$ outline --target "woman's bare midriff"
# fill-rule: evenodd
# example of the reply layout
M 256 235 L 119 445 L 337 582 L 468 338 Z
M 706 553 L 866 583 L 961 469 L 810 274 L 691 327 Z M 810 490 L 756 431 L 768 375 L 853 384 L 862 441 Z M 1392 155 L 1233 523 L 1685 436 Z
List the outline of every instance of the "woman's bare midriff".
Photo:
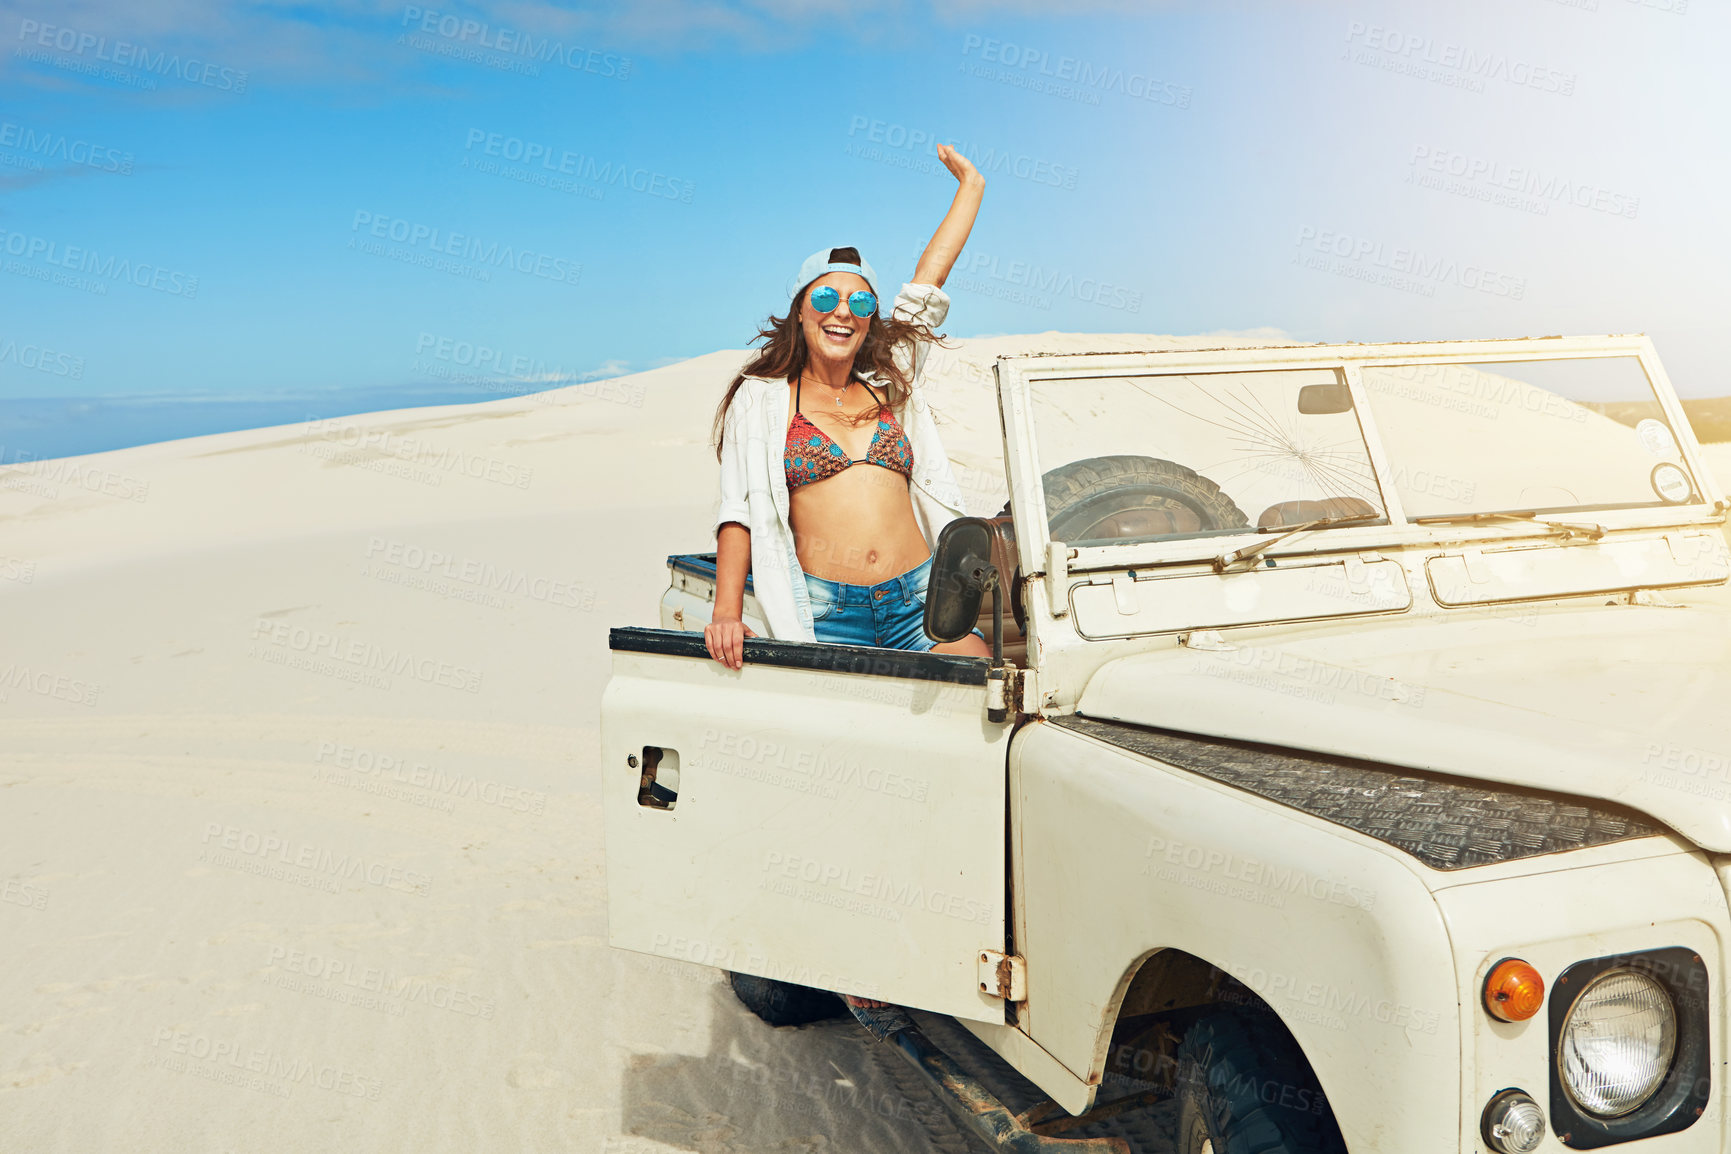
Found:
M 914 516 L 908 480 L 898 472 L 875 464 L 858 463 L 829 478 L 797 488 L 790 493 L 790 513 L 798 558 L 805 573 L 827 580 L 854 585 L 874 585 L 915 568 L 931 554 Z
M 854 411 L 848 420 L 812 405 L 804 405 L 805 416 L 857 462 L 831 477 L 790 490 L 789 507 L 797 558 L 808 575 L 845 584 L 874 585 L 916 568 L 931 552 L 915 518 L 908 478 L 890 468 L 863 462 L 876 426 L 876 406 Z

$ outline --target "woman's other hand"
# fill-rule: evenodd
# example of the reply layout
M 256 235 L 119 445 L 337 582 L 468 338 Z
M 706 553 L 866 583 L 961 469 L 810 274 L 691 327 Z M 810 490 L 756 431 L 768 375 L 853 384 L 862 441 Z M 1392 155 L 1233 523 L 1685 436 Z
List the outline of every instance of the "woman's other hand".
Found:
M 743 668 L 743 639 L 758 636 L 738 618 L 713 621 L 705 626 L 704 637 L 707 649 L 711 657 L 735 671 Z
M 969 160 L 950 146 L 940 144 L 937 149 L 939 158 L 960 183 L 949 210 L 920 257 L 913 278 L 913 283 L 942 287 L 964 248 L 982 201 L 985 179 Z
M 980 186 L 984 185 L 984 178 L 967 158 L 949 145 L 939 143 L 937 150 L 939 158 L 960 184 L 967 185 L 971 183 Z

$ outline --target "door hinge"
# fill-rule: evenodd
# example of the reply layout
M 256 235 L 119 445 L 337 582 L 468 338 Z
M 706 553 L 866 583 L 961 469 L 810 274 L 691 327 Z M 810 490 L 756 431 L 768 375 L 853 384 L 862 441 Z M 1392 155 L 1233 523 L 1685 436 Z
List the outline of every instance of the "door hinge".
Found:
M 1016 682 L 1017 707 L 1022 714 L 1038 714 L 1041 703 L 1039 696 L 1037 674 L 1034 668 L 1019 670 Z
M 1049 609 L 1053 617 L 1063 617 L 1069 610 L 1067 595 L 1068 579 L 1067 562 L 1071 552 L 1062 542 L 1048 542 L 1045 573 L 1046 590 Z
M 1031 669 L 1021 669 L 1007 661 L 1003 666 L 988 668 L 986 686 L 986 705 L 989 720 L 998 723 L 1015 720 L 1017 715 L 1038 713 L 1040 708 L 1035 671 Z
M 988 668 L 985 682 L 987 719 L 994 723 L 1002 723 L 1008 720 L 1012 703 L 1016 701 L 1015 690 L 1016 669 L 1011 663 Z
M 1007 955 L 998 951 L 981 950 L 978 955 L 979 990 L 989 996 L 1003 998 L 1012 1002 L 1022 1002 L 1026 1000 L 1026 971 L 1024 959 L 1017 955 Z

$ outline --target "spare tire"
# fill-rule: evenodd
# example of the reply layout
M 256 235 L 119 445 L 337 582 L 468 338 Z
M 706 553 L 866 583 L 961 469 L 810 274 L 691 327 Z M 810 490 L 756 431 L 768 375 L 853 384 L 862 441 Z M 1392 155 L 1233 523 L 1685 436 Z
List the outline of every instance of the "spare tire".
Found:
M 1175 535 L 1249 527 L 1249 518 L 1214 482 L 1173 461 L 1137 455 L 1112 455 L 1074 461 L 1045 473 L 1043 483 L 1051 539 L 1068 544 Z

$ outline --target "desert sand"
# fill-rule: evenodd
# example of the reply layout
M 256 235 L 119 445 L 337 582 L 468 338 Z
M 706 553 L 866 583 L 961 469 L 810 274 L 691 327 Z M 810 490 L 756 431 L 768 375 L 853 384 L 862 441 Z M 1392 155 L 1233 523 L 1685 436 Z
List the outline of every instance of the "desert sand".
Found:
M 656 623 L 667 554 L 708 548 L 716 466 L 707 438 L 715 400 L 745 353 L 734 349 L 621 379 L 481 404 L 398 411 L 217 435 L 0 470 L 0 1148 L 6 1151 L 674 1151 L 962 1151 L 968 1147 L 896 1058 L 847 1021 L 773 1034 L 735 1002 L 719 971 L 609 949 L 595 745 L 610 625 Z M 1004 495 L 990 360 L 1001 353 L 1211 345 L 1223 339 L 1052 334 L 961 340 L 932 360 L 934 405 L 973 512 L 993 513 Z

